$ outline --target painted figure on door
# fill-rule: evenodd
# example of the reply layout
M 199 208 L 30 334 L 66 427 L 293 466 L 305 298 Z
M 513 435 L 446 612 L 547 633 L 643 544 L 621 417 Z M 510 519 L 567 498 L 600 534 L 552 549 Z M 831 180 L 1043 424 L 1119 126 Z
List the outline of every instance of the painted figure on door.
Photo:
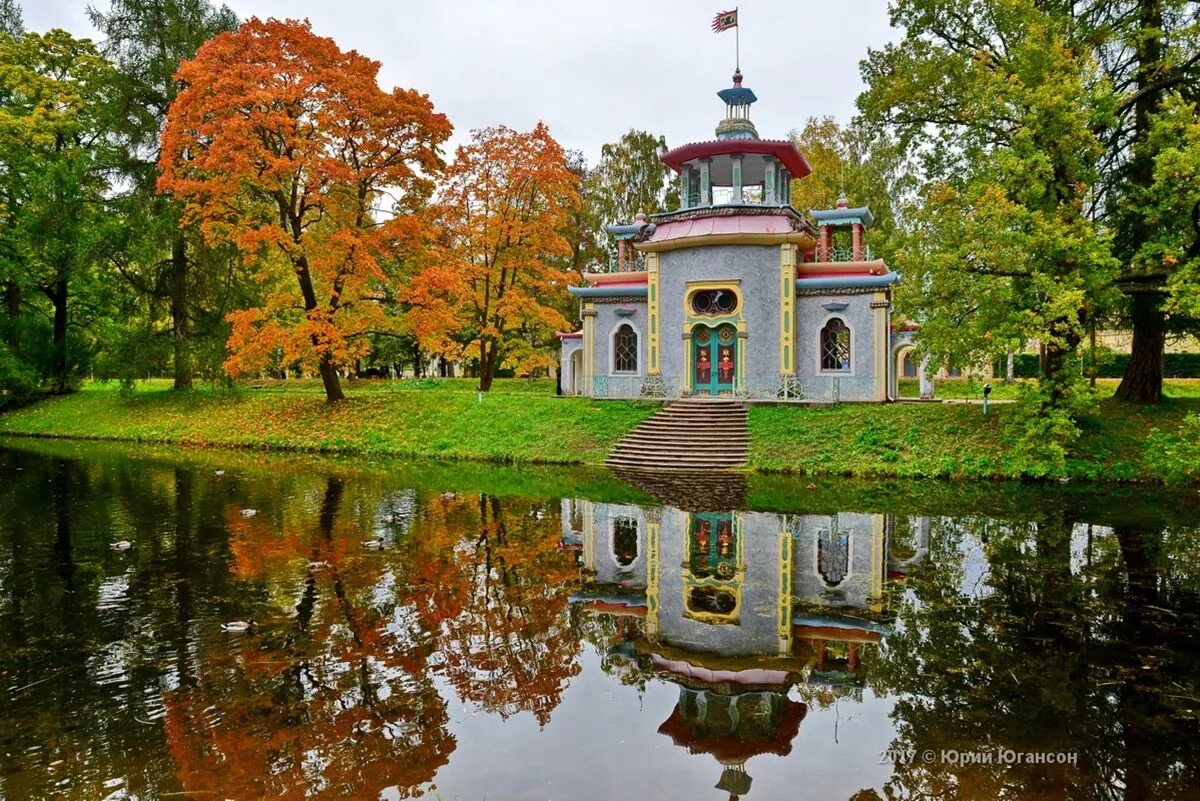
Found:
M 720 360 L 718 364 L 718 379 L 721 384 L 729 384 L 733 383 L 734 365 L 731 348 L 725 347 L 720 348 Z
M 712 366 L 709 357 L 707 347 L 699 352 L 696 368 L 697 384 L 708 384 L 711 380 L 711 370 Z

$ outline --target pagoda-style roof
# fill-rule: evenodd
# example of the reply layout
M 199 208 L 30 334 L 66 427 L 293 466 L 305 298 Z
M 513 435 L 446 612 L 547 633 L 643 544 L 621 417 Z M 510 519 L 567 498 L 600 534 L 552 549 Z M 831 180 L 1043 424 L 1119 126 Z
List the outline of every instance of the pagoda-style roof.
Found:
M 753 667 L 737 670 L 713 669 L 704 665 L 700 660 L 670 659 L 657 653 L 650 653 L 651 662 L 657 667 L 684 679 L 704 685 L 725 683 L 736 685 L 790 687 L 793 682 L 793 675 L 792 671 L 759 667 Z
M 739 82 L 732 87 L 718 91 L 718 97 L 723 101 L 729 105 L 739 106 L 744 105 L 750 105 L 757 101 L 757 97 L 751 89 L 742 87 Z
M 781 140 L 740 139 L 725 139 L 691 143 L 675 148 L 662 155 L 661 160 L 678 173 L 684 164 L 697 159 L 728 155 L 748 154 L 773 156 L 781 162 L 793 178 L 802 178 L 812 173 L 812 168 L 793 142 Z
M 810 214 L 819 226 L 829 225 L 834 226 L 850 225 L 856 223 L 870 227 L 874 222 L 874 218 L 868 207 L 860 207 L 854 208 L 841 207 L 829 210 L 811 210 Z
M 746 739 L 744 734 L 731 732 L 723 734 L 707 733 L 697 727 L 685 715 L 677 704 L 670 717 L 658 728 L 659 733 L 670 737 L 674 744 L 686 748 L 691 754 L 710 754 L 725 765 L 743 762 L 755 756 L 766 754 L 786 756 L 791 752 L 792 743 L 807 712 L 807 706 L 784 697 L 783 702 L 783 713 L 775 731 L 761 739 Z

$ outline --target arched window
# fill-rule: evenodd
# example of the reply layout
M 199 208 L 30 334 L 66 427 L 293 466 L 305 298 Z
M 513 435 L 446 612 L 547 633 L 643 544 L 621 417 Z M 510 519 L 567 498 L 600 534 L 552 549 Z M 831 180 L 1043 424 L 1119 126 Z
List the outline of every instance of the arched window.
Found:
M 847 577 L 850 565 L 850 550 L 849 535 L 838 530 L 836 521 L 833 521 L 829 529 L 819 531 L 817 545 L 817 569 L 823 581 L 830 587 L 836 587 Z
M 851 366 L 851 337 L 850 330 L 842 319 L 835 317 L 829 320 L 821 330 L 820 337 L 820 363 L 822 371 L 849 371 Z
M 629 323 L 620 325 L 613 336 L 614 372 L 621 373 L 636 373 L 638 369 L 638 337 L 636 332 Z
M 637 560 L 639 553 L 638 524 L 636 519 L 625 517 L 617 517 L 612 522 L 612 528 L 611 551 L 616 562 L 621 568 L 628 568 Z

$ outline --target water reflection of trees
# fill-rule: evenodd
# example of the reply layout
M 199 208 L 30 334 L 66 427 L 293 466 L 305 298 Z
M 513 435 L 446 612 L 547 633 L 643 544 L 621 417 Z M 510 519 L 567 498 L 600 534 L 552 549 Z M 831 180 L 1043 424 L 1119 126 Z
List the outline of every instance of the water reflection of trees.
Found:
M 413 529 L 413 542 L 422 590 L 414 600 L 421 629 L 430 640 L 439 659 L 438 669 L 446 675 L 460 698 L 505 716 L 529 710 L 543 726 L 560 701 L 569 678 L 578 672 L 579 639 L 569 626 L 566 611 L 570 585 L 577 576 L 573 559 L 559 549 L 560 524 L 556 504 L 505 500 L 485 496 L 463 497 L 440 497 L 425 506 Z
M 443 687 L 451 687 L 463 700 L 505 715 L 527 710 L 544 723 L 561 698 L 567 678 L 575 673 L 578 646 L 567 625 L 565 579 L 572 577 L 570 555 L 557 551 L 558 523 L 544 503 L 475 496 L 429 496 L 414 504 L 412 492 L 396 494 L 384 482 L 298 474 L 238 476 L 203 469 L 29 458 L 4 452 L 0 458 L 23 461 L 17 480 L 0 487 L 0 504 L 14 512 L 0 524 L 0 670 L 5 688 L 21 690 L 6 715 L 0 797 L 102 797 L 112 792 L 111 776 L 123 777 L 125 790 L 142 798 L 217 790 L 229 797 L 375 797 L 389 786 L 403 796 L 427 786 L 455 748 Z M 219 631 L 221 620 L 253 616 L 260 628 L 246 637 Z M 133 550 L 118 555 L 107 546 L 118 537 L 136 541 Z M 387 549 L 366 551 L 359 542 L 378 536 Z M 45 682 L 47 654 L 53 654 L 52 681 Z
M 292 599 L 293 608 L 283 621 L 266 620 L 236 648 L 219 638 L 202 643 L 195 669 L 182 676 L 179 688 L 167 696 L 167 734 L 179 777 L 186 791 L 235 789 L 246 797 L 361 797 L 393 786 L 405 797 L 411 789 L 429 782 L 454 749 L 445 704 L 426 669 L 428 650 L 415 647 L 415 630 L 405 624 L 406 593 L 379 591 L 396 586 L 393 562 L 358 547 L 365 534 L 356 515 L 347 513 L 368 498 L 348 498 L 346 481 L 335 476 L 327 478 L 315 520 L 292 522 L 286 512 L 281 530 L 267 515 L 243 516 L 238 508 L 227 514 L 235 574 L 268 585 L 268 599 Z
M 1192 797 L 1200 775 L 1200 729 L 1197 725 L 1199 565 L 1195 543 L 1157 527 L 1131 526 L 1112 529 L 1076 525 L 1062 515 L 1048 514 L 1028 524 L 1003 524 L 992 521 L 942 521 L 933 539 L 932 560 L 900 612 L 903 628 L 891 635 L 872 672 L 876 691 L 898 695 L 894 716 L 898 731 L 893 752 L 916 755 L 914 760 L 897 765 L 886 790 L 889 798 L 991 799 L 996 798 L 1142 799 Z M 1078 753 L 1078 764 L 994 764 L 954 765 L 945 752 L 992 753 L 1005 749 L 1020 752 Z

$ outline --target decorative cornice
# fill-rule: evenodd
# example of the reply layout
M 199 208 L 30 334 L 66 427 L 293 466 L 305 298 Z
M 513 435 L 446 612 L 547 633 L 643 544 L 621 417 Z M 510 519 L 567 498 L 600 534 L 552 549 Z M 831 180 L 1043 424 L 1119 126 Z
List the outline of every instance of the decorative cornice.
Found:
M 808 297 L 837 295 L 851 295 L 872 294 L 877 291 L 877 287 L 863 286 L 865 287 L 816 288 L 797 288 L 796 295 Z
M 808 232 L 794 231 L 790 233 L 743 233 L 705 234 L 671 239 L 660 242 L 639 243 L 637 250 L 645 252 L 662 252 L 689 248 L 728 245 L 774 246 L 789 243 L 810 247 L 814 240 Z
M 600 296 L 596 297 L 589 297 L 588 300 L 595 304 L 602 304 L 606 305 L 623 303 L 646 304 L 647 300 L 645 296 Z

